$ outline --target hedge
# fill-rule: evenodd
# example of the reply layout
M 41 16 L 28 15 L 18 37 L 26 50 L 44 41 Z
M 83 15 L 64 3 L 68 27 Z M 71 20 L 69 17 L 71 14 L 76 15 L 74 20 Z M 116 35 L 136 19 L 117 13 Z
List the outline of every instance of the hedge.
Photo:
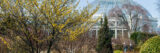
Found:
M 160 36 L 156 36 L 154 37 L 153 37 L 149 39 L 141 46 L 140 53 L 160 53 Z

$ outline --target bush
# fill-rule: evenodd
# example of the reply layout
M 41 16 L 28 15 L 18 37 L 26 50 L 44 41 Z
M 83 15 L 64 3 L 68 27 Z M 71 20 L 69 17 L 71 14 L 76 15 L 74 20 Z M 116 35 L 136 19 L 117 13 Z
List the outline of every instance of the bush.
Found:
M 156 36 L 154 37 L 149 39 L 141 46 L 140 53 L 159 53 L 160 51 L 160 36 Z
M 114 53 L 123 53 L 123 51 L 119 50 L 115 50 Z
M 134 44 L 141 45 L 147 40 L 152 37 L 158 35 L 153 33 L 140 32 L 135 32 L 131 34 L 131 39 L 136 43 Z
M 123 50 L 123 45 L 115 45 L 112 47 L 116 50 Z

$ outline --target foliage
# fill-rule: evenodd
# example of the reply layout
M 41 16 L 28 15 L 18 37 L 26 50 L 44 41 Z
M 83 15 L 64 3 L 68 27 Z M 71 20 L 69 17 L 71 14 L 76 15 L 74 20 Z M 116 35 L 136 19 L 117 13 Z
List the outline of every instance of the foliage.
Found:
M 136 43 L 134 44 L 141 45 L 148 39 L 152 37 L 158 35 L 153 33 L 140 32 L 135 32 L 131 34 L 131 39 Z
M 106 16 L 104 18 L 104 22 L 102 17 L 101 22 L 101 27 L 99 31 L 99 34 L 97 48 L 96 49 L 98 53 L 113 53 L 113 47 L 112 49 L 111 39 L 113 35 L 112 33 L 111 35 L 111 33 L 108 26 L 108 20 Z
M 123 51 L 119 50 L 115 50 L 114 53 L 123 53 Z
M 8 49 L 11 49 L 9 43 L 2 37 L 0 37 L 0 39 L 2 43 L 0 44 L 4 43 L 3 44 L 7 46 Z
M 156 36 L 154 37 L 153 37 L 149 39 L 141 46 L 140 53 L 159 53 L 160 51 L 160 43 L 159 39 L 160 41 L 160 36 Z
M 90 10 L 90 8 L 86 7 L 82 10 L 75 10 L 78 5 L 79 2 L 73 2 L 75 3 L 69 2 L 72 0 L 0 0 L 0 31 L 0 35 L 2 35 L 6 38 L 12 40 L 9 42 L 13 42 L 14 43 L 10 43 L 11 47 L 12 47 L 25 50 L 29 52 L 27 53 L 35 53 L 33 52 L 39 53 L 43 50 L 47 50 L 47 53 L 50 53 L 50 50 L 55 48 L 57 47 L 56 43 L 60 40 L 75 40 L 79 34 L 81 34 L 88 30 L 98 19 L 93 20 L 92 17 L 94 13 L 98 10 L 98 6 L 96 9 Z M 18 49 L 17 51 L 11 53 L 17 53 Z M 17 45 L 16 46 L 16 47 L 13 46 Z M 13 50 L 15 50 L 14 48 Z

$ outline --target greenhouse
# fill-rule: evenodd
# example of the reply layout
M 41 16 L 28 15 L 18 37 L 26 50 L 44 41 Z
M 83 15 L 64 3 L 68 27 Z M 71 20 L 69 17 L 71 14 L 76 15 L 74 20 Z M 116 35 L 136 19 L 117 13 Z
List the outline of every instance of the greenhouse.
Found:
M 109 19 L 108 19 L 110 31 L 111 29 L 114 33 L 114 37 L 113 40 L 120 39 L 125 39 L 119 44 L 124 44 L 126 41 L 128 45 L 129 44 L 132 42 L 129 40 L 128 39 L 130 38 L 130 34 L 129 30 L 130 31 L 126 26 L 126 25 L 120 22 L 123 22 L 119 19 L 120 18 L 115 15 L 119 14 L 116 12 L 120 9 L 123 9 L 121 10 L 122 12 L 122 13 L 126 14 L 126 16 L 125 14 L 127 21 L 128 19 L 128 24 L 126 24 L 130 27 L 131 27 L 135 25 L 136 21 L 134 20 L 129 20 L 132 19 L 132 18 L 128 16 L 130 15 L 126 13 L 130 12 L 129 13 L 133 14 L 133 16 L 135 15 L 139 21 L 137 25 L 139 26 L 137 27 L 136 31 L 143 31 L 143 30 L 143 29 L 149 28 L 148 30 L 144 30 L 145 31 L 149 32 L 153 32 L 153 30 L 155 30 L 157 26 L 157 22 L 158 22 L 156 18 L 153 18 L 147 10 L 137 3 L 132 0 L 95 0 L 95 1 L 90 4 L 94 6 L 95 6 L 99 5 L 97 6 L 100 6 L 100 9 L 98 11 L 93 17 L 95 19 L 100 16 L 105 17 L 103 16 L 108 16 Z M 98 31 L 100 27 L 100 22 L 99 22 L 95 24 L 91 30 L 90 28 L 90 36 L 93 36 L 97 38 L 98 36 Z M 130 30 L 134 30 L 134 27 L 133 28 Z M 136 15 L 136 11 L 137 13 L 139 15 Z M 132 8 L 134 9 L 129 9 Z M 132 23 L 130 22 L 132 21 Z M 132 11 L 129 11 L 130 10 Z M 124 11 L 126 12 L 123 12 Z M 133 18 L 134 19 L 134 16 Z M 123 38 L 124 37 L 126 38 Z M 126 39 L 128 40 L 125 40 Z M 116 42 L 117 44 L 117 41 Z

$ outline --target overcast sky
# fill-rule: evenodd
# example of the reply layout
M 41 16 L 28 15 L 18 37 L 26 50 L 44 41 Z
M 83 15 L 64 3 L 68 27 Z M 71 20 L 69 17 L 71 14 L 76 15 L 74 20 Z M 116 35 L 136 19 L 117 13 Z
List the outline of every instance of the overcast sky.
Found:
M 160 14 L 160 13 L 159 13 L 157 7 L 158 9 L 157 4 L 158 3 L 157 0 L 132 0 L 136 2 L 145 8 L 147 9 L 145 10 L 149 10 L 148 11 L 151 15 L 159 20 L 158 24 L 160 25 L 160 15 L 159 17 Z M 80 5 L 82 7 L 87 5 L 87 1 L 86 3 L 87 0 L 81 0 Z M 91 3 L 95 0 L 88 0 L 88 3 Z

